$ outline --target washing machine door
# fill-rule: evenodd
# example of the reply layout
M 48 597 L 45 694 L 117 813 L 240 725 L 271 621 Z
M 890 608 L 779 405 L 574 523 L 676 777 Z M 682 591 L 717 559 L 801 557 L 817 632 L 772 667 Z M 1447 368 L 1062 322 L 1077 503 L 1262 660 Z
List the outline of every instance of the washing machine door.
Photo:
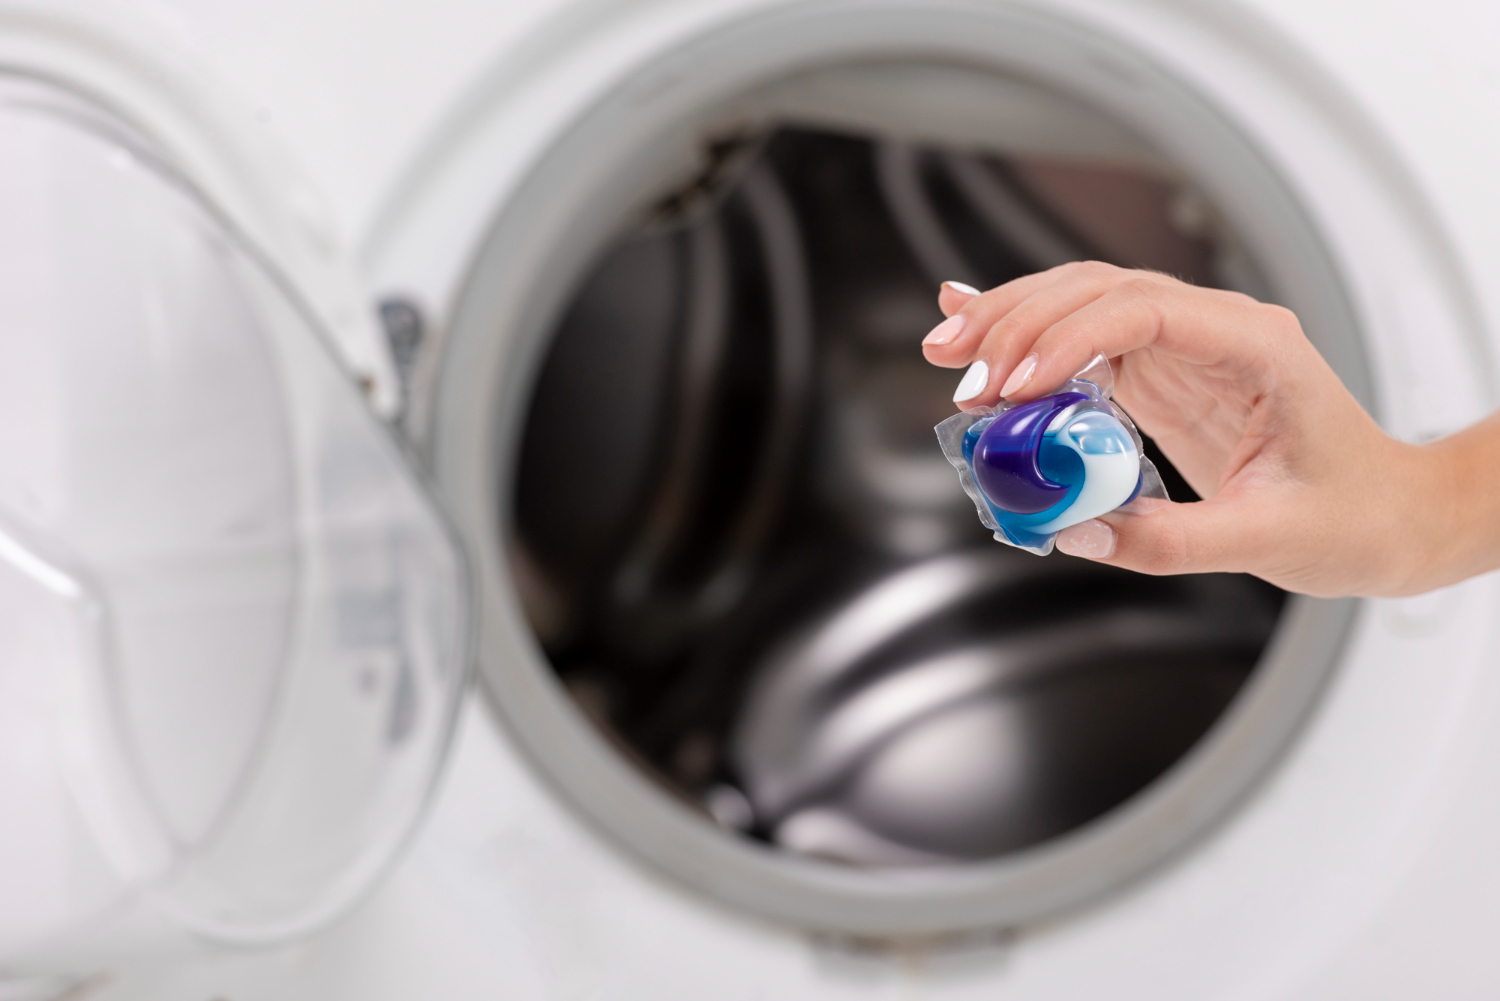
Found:
M 151 117 L 89 98 L 68 76 L 82 62 L 53 55 L 47 72 L 0 72 L 0 702 L 0 981 L 30 970 L 86 971 L 182 937 L 240 942 L 280 940 L 306 933 L 336 913 L 377 879 L 419 816 L 446 746 L 466 671 L 467 606 L 461 555 L 440 516 L 323 318 L 334 311 L 267 241 L 244 227 L 140 121 Z M 191 132 L 192 117 L 161 112 L 155 120 Z

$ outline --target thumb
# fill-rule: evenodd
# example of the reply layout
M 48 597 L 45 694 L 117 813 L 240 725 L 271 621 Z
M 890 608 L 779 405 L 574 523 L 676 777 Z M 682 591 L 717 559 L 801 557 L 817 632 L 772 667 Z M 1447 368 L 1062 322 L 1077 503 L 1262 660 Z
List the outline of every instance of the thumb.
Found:
M 1248 517 L 1243 504 L 1217 499 L 1190 503 L 1176 503 L 1154 498 L 1140 498 L 1125 508 L 1062 530 L 1057 537 L 1057 549 L 1064 553 L 1143 573 L 1156 575 L 1247 570 L 1259 549 L 1255 519 Z

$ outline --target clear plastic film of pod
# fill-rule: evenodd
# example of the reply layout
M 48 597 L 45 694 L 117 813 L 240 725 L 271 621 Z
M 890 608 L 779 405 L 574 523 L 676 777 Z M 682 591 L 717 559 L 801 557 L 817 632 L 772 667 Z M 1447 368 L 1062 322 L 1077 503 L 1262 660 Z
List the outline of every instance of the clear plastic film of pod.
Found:
M 981 521 L 993 531 L 995 540 L 1041 555 L 1050 554 L 1059 531 L 1117 509 L 1141 496 L 1168 497 L 1157 469 L 1146 456 L 1139 433 L 1127 415 L 1112 402 L 1113 374 L 1108 359 L 1100 354 L 1055 392 L 1025 403 L 968 409 L 936 425 L 935 431 L 945 455 L 958 472 L 963 489 L 974 502 Z
M 384 871 L 420 816 L 448 744 L 468 665 L 467 583 L 461 552 L 391 431 L 371 412 L 309 312 L 227 223 L 140 138 L 91 105 L 38 85 L 0 91 L 0 622 L 0 994 L 11 979 L 85 973 L 189 941 L 243 944 L 296 939 L 343 910 Z

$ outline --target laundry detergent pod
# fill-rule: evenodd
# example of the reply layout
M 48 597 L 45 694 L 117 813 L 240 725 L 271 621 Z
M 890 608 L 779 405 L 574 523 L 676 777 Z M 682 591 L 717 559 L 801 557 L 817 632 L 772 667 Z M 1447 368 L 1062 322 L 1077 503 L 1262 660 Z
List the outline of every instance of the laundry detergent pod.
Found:
M 997 540 L 1043 555 L 1051 551 L 1057 531 L 1120 508 L 1140 495 L 1166 497 L 1158 473 L 1143 451 L 1140 436 L 1127 416 L 1109 400 L 1113 385 L 1109 361 L 1100 355 L 1056 393 L 1018 405 L 1002 402 L 998 408 L 979 407 L 954 416 L 935 428 L 946 456 L 959 472 L 961 483 L 976 505 L 982 522 L 993 530 Z

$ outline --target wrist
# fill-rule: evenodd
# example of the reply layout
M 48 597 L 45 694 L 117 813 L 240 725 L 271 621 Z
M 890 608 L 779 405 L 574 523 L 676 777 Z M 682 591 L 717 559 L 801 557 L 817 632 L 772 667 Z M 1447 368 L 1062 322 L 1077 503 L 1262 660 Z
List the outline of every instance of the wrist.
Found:
M 1416 593 L 1451 584 L 1500 566 L 1500 425 L 1490 420 L 1465 431 L 1421 446 L 1399 445 L 1408 452 L 1408 461 L 1397 466 L 1403 511 L 1400 532 L 1409 551 L 1400 593 Z

